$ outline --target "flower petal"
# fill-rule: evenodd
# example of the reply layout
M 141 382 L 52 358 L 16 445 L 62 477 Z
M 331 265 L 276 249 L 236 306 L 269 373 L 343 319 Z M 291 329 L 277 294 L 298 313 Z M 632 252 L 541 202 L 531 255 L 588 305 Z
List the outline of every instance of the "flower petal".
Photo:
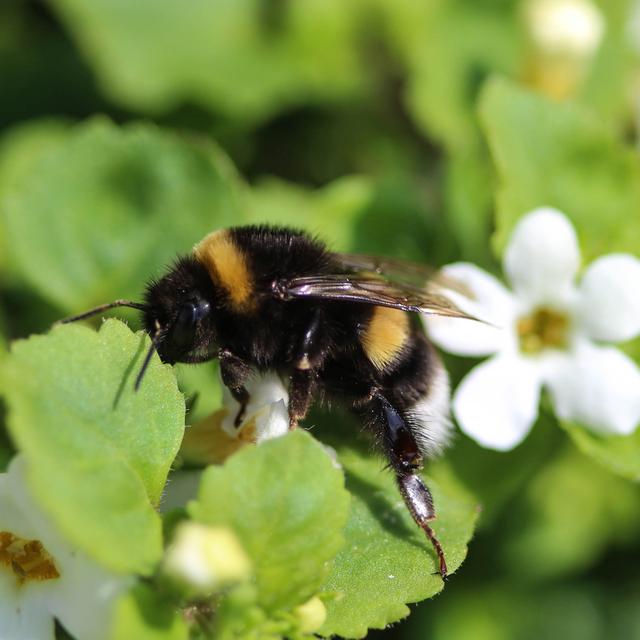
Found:
M 61 572 L 59 583 L 47 593 L 47 605 L 50 611 L 74 637 L 89 640 L 102 640 L 107 638 L 112 621 L 114 603 L 118 595 L 134 583 L 133 577 L 117 576 L 106 571 L 79 552 L 72 552 L 63 558 L 58 556 Z
M 631 339 L 640 332 L 640 260 L 629 254 L 611 254 L 594 261 L 586 271 L 580 286 L 580 296 L 578 314 L 580 324 L 592 339 L 619 342 Z
M 38 537 L 38 532 L 25 515 L 25 509 L 21 502 L 22 496 L 20 492 L 21 488 L 15 477 L 18 469 L 22 466 L 21 456 L 14 456 L 6 473 L 0 473 L 0 531 L 7 531 L 26 539 L 34 539 Z M 30 500 L 27 509 L 31 507 Z
M 40 640 L 54 640 L 55 635 L 53 618 L 37 597 L 30 597 L 34 594 L 19 593 L 24 590 L 15 588 L 15 578 L 4 566 L 0 564 L 0 639 L 5 640 L 23 640 L 27 639 Z
M 567 217 L 556 209 L 550 208 L 539 208 L 524 216 L 516 225 L 506 250 L 504 261 L 504 269 L 517 295 L 525 300 L 530 305 L 562 303 L 566 300 L 580 263 L 580 254 L 575 230 Z
M 255 414 L 256 420 L 256 442 L 260 443 L 265 440 L 285 435 L 289 430 L 290 420 L 287 405 L 284 399 L 273 403 L 263 410 Z
M 424 318 L 429 335 L 433 342 L 445 350 L 458 355 L 475 356 L 485 356 L 501 350 L 509 340 L 511 333 L 508 329 L 513 325 L 514 306 L 511 294 L 498 279 L 472 264 L 466 263 L 454 263 L 443 268 L 444 273 L 464 285 L 473 295 L 473 300 L 453 291 L 448 291 L 446 295 L 465 312 L 489 323 L 435 316 L 428 316 Z
M 462 431 L 485 447 L 498 450 L 510 450 L 523 440 L 537 417 L 541 380 L 539 368 L 532 362 L 514 356 L 498 355 L 472 369 L 458 387 L 453 400 L 453 410 Z
M 225 386 L 223 390 L 223 403 L 228 412 L 222 422 L 222 429 L 233 436 L 237 435 L 242 426 L 254 420 L 256 427 L 255 440 L 259 441 L 287 433 L 289 426 L 287 407 L 288 407 L 288 391 L 277 374 L 273 373 L 268 373 L 261 375 L 255 375 L 247 382 L 246 387 L 250 397 L 245 413 L 242 425 L 238 428 L 233 424 L 240 406 Z
M 631 434 L 640 423 L 640 371 L 634 362 L 617 349 L 609 347 L 600 347 L 584 341 L 579 344 L 571 355 L 560 362 L 545 376 L 553 399 L 558 417 L 569 420 L 573 420 L 597 432 L 605 434 Z

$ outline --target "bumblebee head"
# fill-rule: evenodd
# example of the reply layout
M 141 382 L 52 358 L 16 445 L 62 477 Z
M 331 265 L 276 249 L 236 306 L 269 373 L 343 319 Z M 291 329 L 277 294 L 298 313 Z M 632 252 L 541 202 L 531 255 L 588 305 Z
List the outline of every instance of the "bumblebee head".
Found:
M 168 273 L 158 280 L 151 281 L 148 285 L 143 303 L 126 300 L 117 300 L 58 322 L 63 324 L 85 319 L 116 307 L 130 307 L 142 312 L 144 328 L 151 338 L 152 343 L 142 364 L 135 383 L 135 389 L 138 389 L 153 354 L 156 350 L 162 361 L 171 364 L 178 362 L 202 362 L 215 357 L 217 349 L 215 325 L 212 311 L 215 307 L 216 293 L 206 269 L 191 256 L 179 259 Z
M 173 364 L 177 362 L 200 362 L 213 358 L 216 350 L 216 334 L 212 316 L 215 294 L 210 278 L 206 270 L 194 258 L 188 257 L 179 259 L 171 270 L 163 277 L 150 283 L 147 287 L 143 312 L 143 324 L 163 362 Z

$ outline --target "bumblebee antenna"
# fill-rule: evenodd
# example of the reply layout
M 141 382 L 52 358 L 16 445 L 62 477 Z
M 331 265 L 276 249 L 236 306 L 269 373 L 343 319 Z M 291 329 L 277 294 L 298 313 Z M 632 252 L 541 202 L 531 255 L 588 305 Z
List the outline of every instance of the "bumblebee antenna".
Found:
M 164 336 L 158 323 L 156 323 L 156 330 L 151 339 L 151 344 L 146 354 L 134 385 L 134 389 L 137 393 L 139 389 L 143 378 L 154 352 L 157 352 L 157 348 Z
M 85 312 L 56 322 L 55 324 L 66 324 L 86 319 L 107 310 L 117 307 L 128 307 L 143 311 L 148 307 L 144 304 L 127 300 L 116 300 L 116 301 L 98 306 Z

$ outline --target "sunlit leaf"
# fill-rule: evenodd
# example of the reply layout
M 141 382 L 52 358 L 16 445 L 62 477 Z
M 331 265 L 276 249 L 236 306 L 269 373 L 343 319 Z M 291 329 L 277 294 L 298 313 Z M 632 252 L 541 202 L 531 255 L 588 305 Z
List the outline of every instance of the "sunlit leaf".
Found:
M 189 506 L 189 512 L 195 519 L 209 524 L 228 526 L 235 532 L 251 560 L 256 572 L 259 603 L 267 612 L 300 604 L 317 592 L 327 572 L 329 563 L 343 543 L 342 529 L 346 520 L 349 501 L 348 494 L 344 489 L 342 475 L 319 444 L 306 432 L 299 430 L 284 437 L 268 441 L 257 447 L 246 447 L 234 455 L 221 467 L 209 467 L 204 474 L 198 500 Z
M 615 473 L 637 482 L 640 482 L 640 429 L 627 436 L 601 436 L 574 424 L 563 421 L 562 425 L 567 431 L 578 448 Z
M 26 458 L 34 495 L 68 538 L 88 554 L 114 570 L 148 572 L 161 553 L 161 522 L 153 506 L 158 503 L 170 465 L 177 452 L 182 436 L 184 420 L 184 402 L 171 371 L 154 357 L 138 393 L 133 390 L 134 379 L 148 346 L 148 339 L 134 334 L 119 321 L 109 320 L 98 333 L 86 327 L 74 325 L 55 328 L 50 334 L 16 342 L 2 368 L 2 386 L 9 411 L 7 423 L 12 437 Z
M 129 640 L 133 638 L 137 640 L 186 640 L 189 636 L 187 625 L 181 614 L 170 600 L 148 586 L 140 584 L 119 598 L 115 606 L 115 611 L 108 635 L 108 640 Z
M 398 491 L 391 472 L 382 469 L 383 463 L 379 457 L 332 441 L 338 450 L 339 459 L 345 470 L 346 486 L 352 495 L 350 515 L 345 530 L 346 544 L 337 556 L 330 574 L 322 590 L 337 597 L 327 600 L 328 618 L 320 633 L 351 638 L 365 637 L 368 628 L 381 628 L 410 614 L 407 604 L 428 598 L 440 592 L 444 585 L 438 573 L 438 562 L 428 539 L 413 521 Z M 439 483 L 426 479 L 433 493 L 438 516 L 432 525 L 445 551 L 449 570 L 452 574 L 463 562 L 479 510 L 469 496 L 443 477 Z

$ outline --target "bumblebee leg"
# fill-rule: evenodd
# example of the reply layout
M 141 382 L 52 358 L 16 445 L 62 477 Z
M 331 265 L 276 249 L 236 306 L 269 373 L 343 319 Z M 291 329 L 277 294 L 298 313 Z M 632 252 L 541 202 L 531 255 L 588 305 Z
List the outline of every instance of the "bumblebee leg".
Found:
M 295 429 L 299 420 L 303 419 L 306 415 L 311 403 L 317 377 L 317 368 L 324 357 L 324 335 L 322 331 L 321 312 L 318 308 L 314 314 L 297 351 L 294 361 L 294 369 L 290 377 L 289 394 L 289 407 L 290 429 Z
M 234 426 L 239 427 L 241 423 L 245 413 L 247 405 L 250 399 L 250 395 L 244 385 L 252 369 L 242 360 L 226 349 L 221 349 L 219 355 L 221 374 L 224 385 L 229 389 L 233 397 L 241 405 L 234 421 Z
M 311 369 L 294 369 L 290 379 L 289 392 L 289 406 L 288 406 L 290 425 L 290 429 L 296 429 L 299 420 L 304 419 L 310 406 L 316 379 L 316 373 Z
M 436 517 L 431 493 L 417 473 L 422 467 L 422 456 L 415 439 L 405 421 L 400 414 L 383 395 L 377 393 L 374 403 L 378 403 L 379 413 L 383 422 L 383 440 L 388 458 L 395 473 L 398 486 L 401 494 L 414 520 L 426 534 L 434 548 L 439 562 L 439 572 L 444 580 L 447 576 L 448 571 L 443 550 L 434 532 L 427 523 Z

